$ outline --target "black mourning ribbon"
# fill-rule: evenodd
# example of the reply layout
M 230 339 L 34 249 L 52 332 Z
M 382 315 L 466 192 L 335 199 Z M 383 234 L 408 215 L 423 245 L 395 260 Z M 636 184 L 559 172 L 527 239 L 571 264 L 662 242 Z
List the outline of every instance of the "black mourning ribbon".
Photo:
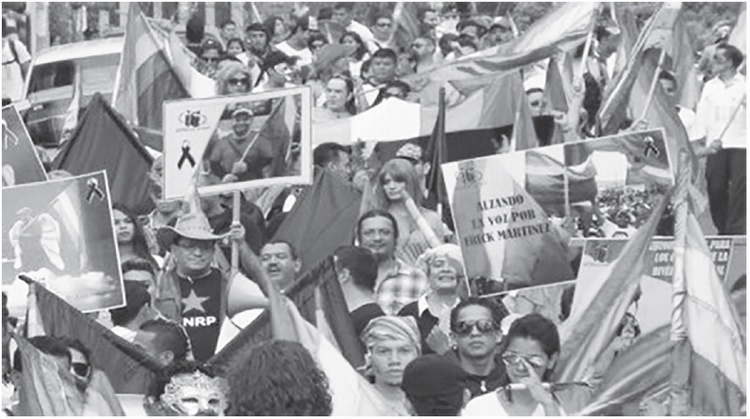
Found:
M 653 153 L 654 157 L 658 157 L 660 153 L 659 149 L 656 147 L 655 142 L 652 137 L 648 136 L 644 139 L 645 145 L 644 155 L 649 158 L 649 153 Z
M 178 169 L 181 169 L 186 160 L 190 163 L 191 167 L 195 167 L 196 163 L 193 157 L 190 153 L 190 147 L 189 143 L 186 139 L 181 147 L 182 151 L 182 155 L 179 160 L 177 165 Z
M 105 197 L 103 191 L 99 188 L 97 179 L 92 178 L 87 181 L 88 190 L 86 200 L 90 204 L 95 196 L 102 202 Z

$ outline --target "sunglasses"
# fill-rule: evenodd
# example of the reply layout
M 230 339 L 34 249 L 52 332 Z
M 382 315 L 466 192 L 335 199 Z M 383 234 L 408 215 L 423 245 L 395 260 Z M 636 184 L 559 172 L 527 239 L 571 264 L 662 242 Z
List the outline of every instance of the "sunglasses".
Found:
M 476 327 L 479 332 L 485 334 L 493 332 L 496 330 L 496 326 L 493 321 L 487 320 L 481 320 L 473 322 L 458 322 L 453 331 L 457 334 L 461 336 L 465 336 L 471 334 L 472 330 Z
M 392 24 L 390 23 L 377 23 L 376 26 L 379 27 L 391 27 Z
M 422 43 L 416 43 L 412 44 L 412 47 L 415 48 L 420 48 L 426 46 L 426 44 Z
M 208 57 L 204 57 L 202 58 L 205 62 L 209 63 L 218 62 L 219 59 L 218 58 Z
M 248 85 L 250 83 L 249 82 L 248 78 L 230 78 L 229 80 L 228 78 L 228 83 L 234 85 L 240 85 L 240 84 L 244 85 Z
M 532 101 L 528 104 L 532 107 L 541 107 L 542 104 L 541 101 Z
M 83 363 L 75 362 L 71 364 L 71 371 L 76 375 L 83 378 L 88 377 L 88 376 L 90 372 L 90 367 L 87 363 Z
M 524 357 L 520 355 L 512 353 L 504 354 L 502 357 L 503 362 L 508 366 L 512 366 L 517 367 L 523 365 L 524 359 L 533 369 L 539 369 L 546 368 L 546 363 L 543 358 L 538 356 Z

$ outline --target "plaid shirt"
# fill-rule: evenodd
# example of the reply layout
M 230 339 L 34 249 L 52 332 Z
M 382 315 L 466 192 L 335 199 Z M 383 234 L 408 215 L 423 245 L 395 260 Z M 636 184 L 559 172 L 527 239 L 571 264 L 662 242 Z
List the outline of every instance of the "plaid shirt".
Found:
M 418 269 L 414 268 L 397 258 L 396 261 L 396 267 L 381 280 L 375 289 L 377 302 L 387 315 L 396 315 L 406 305 L 416 300 L 426 292 L 428 288 L 427 280 L 423 273 Z

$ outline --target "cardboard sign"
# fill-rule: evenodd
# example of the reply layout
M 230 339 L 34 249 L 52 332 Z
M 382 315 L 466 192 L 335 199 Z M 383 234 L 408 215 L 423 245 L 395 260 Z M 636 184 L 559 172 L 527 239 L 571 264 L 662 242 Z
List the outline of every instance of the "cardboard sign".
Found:
M 199 177 L 203 178 L 197 191 L 202 194 L 215 194 L 277 184 L 310 184 L 312 176 L 311 131 L 311 95 L 308 86 L 255 94 L 207 99 L 173 101 L 164 104 L 164 154 L 163 199 L 172 199 L 184 196 Z
M 571 265 L 565 245 L 570 237 L 599 236 L 628 238 L 649 217 L 654 197 L 664 193 L 674 182 L 662 130 L 653 130 L 553 146 L 444 164 L 442 168 L 456 228 L 469 277 L 480 277 L 501 283 L 503 287 L 485 287 L 479 294 L 553 283 L 573 279 Z
M 16 277 L 20 274 L 24 274 L 36 280 L 80 310 L 86 312 L 120 307 L 125 304 L 124 292 L 114 231 L 110 195 L 105 171 L 70 178 L 6 188 L 2 189 L 3 239 L 2 255 L 3 287 L 8 294 L 10 306 L 26 303 L 26 285 Z
M 2 183 L 2 187 L 47 181 L 46 173 L 40 160 L 27 129 L 17 110 L 12 104 L 2 108 Z

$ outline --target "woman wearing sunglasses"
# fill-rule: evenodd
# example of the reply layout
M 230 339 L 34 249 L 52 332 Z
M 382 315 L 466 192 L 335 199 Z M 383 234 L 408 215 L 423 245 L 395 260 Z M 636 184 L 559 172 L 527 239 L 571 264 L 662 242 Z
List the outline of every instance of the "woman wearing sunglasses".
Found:
M 501 358 L 504 365 L 509 386 L 501 387 L 496 391 L 479 397 L 469 402 L 463 412 L 464 416 L 559 416 L 573 413 L 564 407 L 575 398 L 579 400 L 582 395 L 577 389 L 589 392 L 588 387 L 568 387 L 560 391 L 550 391 L 550 386 L 547 384 L 560 352 L 560 340 L 557 328 L 553 322 L 541 315 L 534 313 L 520 318 L 513 322 L 505 339 Z

